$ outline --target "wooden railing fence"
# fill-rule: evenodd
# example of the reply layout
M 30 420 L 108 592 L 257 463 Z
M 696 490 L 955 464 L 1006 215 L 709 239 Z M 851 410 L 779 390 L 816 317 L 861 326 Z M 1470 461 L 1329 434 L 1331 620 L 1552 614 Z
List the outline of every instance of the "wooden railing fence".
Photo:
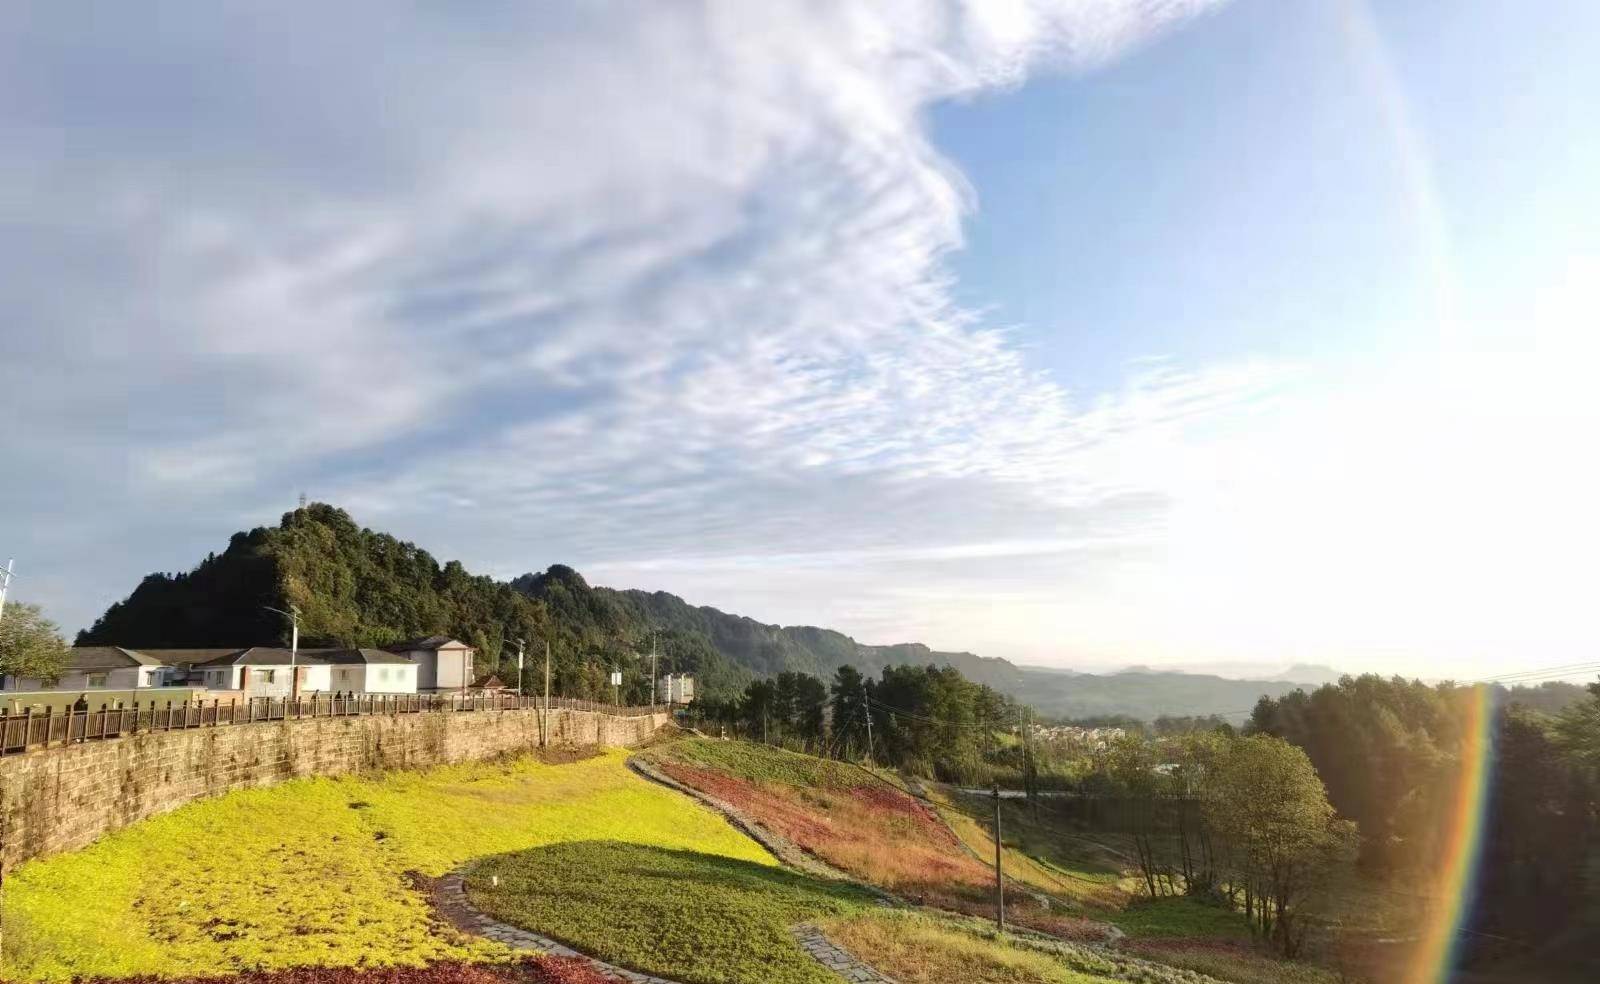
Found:
M 542 697 L 509 694 L 443 695 L 400 694 L 392 695 L 368 694 L 351 696 L 318 695 L 293 699 L 262 697 L 248 699 L 134 702 L 131 707 L 57 710 L 48 706 L 41 714 L 29 709 L 17 715 L 0 708 L 0 756 L 88 741 L 97 741 L 132 734 L 330 717 L 432 713 L 456 713 L 535 709 L 546 706 Z M 602 702 L 551 697 L 548 708 L 585 711 L 634 718 L 666 710 L 665 706 L 618 706 Z

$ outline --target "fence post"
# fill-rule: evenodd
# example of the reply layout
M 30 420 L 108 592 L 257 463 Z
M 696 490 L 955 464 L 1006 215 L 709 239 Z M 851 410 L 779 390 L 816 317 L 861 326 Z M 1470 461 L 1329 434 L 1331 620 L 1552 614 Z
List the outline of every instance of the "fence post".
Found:
M 30 741 L 31 731 L 32 707 L 30 706 L 24 710 L 23 721 L 22 736 L 20 746 L 23 751 L 27 750 Z

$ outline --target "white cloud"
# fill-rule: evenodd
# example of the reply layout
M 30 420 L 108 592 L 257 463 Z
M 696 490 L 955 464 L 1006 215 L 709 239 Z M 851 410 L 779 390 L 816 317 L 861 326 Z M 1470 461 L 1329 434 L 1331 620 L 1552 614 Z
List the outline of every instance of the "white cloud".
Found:
M 1144 367 L 1104 393 L 1075 396 L 1030 366 L 1015 344 L 952 303 L 945 264 L 975 195 L 929 141 L 923 116 L 933 103 L 1019 82 L 1031 71 L 1090 69 L 1212 4 L 1158 0 L 986 3 L 640 5 L 624 8 L 342 6 L 305 16 L 198 5 L 178 13 L 107 12 L 92 23 L 47 4 L 0 44 L 0 173 L 11 192 L 0 258 L 15 273 L 0 290 L 10 350 L 0 378 L 30 418 L 6 437 L 8 458 L 31 463 L 30 486 L 5 491 L 11 512 L 36 519 L 24 538 L 66 621 L 85 620 L 150 567 L 184 567 L 236 525 L 270 520 L 302 487 L 439 551 L 506 574 L 561 559 L 608 574 L 679 571 L 664 582 L 728 607 L 955 645 L 1018 646 L 1069 585 L 1084 589 L 1083 557 L 1103 571 L 1148 552 L 1166 528 L 1172 462 L 1198 431 L 1257 408 L 1282 378 L 1281 366 Z M 981 633 L 956 623 L 979 585 L 991 585 Z

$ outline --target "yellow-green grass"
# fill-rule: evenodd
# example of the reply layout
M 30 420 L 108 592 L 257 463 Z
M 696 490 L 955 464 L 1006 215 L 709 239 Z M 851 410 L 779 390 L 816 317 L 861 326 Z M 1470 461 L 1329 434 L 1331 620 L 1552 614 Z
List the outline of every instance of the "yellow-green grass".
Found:
M 1143 892 L 1144 881 L 1112 867 L 1119 835 L 1104 832 L 1076 835 L 1063 829 L 1060 821 L 1034 822 L 1024 805 L 1010 800 L 1003 805 L 1003 868 L 1009 875 L 1045 891 L 1081 903 L 1086 914 L 1109 921 L 1134 938 L 1246 941 L 1250 938 L 1249 925 L 1240 912 L 1185 896 L 1150 899 Z M 929 793 L 962 840 L 984 857 L 993 857 L 992 830 L 968 815 L 988 803 L 943 787 L 936 787 Z
M 1027 946 L 1019 940 L 976 929 L 961 921 L 940 919 L 923 914 L 894 911 L 873 911 L 822 923 L 826 934 L 835 942 L 857 955 L 870 955 L 872 966 L 905 984 L 947 984 L 958 981 L 964 984 L 1097 984 L 1118 979 L 1112 962 L 1081 951 L 1071 958 Z
M 437 959 L 493 960 L 509 953 L 498 945 L 462 936 L 434 922 L 424 892 L 412 884 L 407 872 L 436 877 L 471 859 L 574 840 L 610 839 L 776 865 L 759 846 L 689 799 L 640 779 L 626 769 L 624 752 L 615 751 L 568 765 L 546 765 L 530 759 L 358 777 L 306 779 L 198 802 L 111 834 L 86 850 L 27 863 L 6 877 L 3 905 L 5 954 L 0 976 L 21 981 L 97 976 L 206 974 L 307 965 L 417 965 Z
M 1119 910 L 1128 904 L 1130 896 L 1118 887 L 1120 873 L 1078 863 L 1069 866 L 1034 857 L 1008 843 L 1002 848 L 1002 869 L 1007 876 L 1059 898 L 1075 902 L 1090 915 Z M 966 846 L 983 858 L 992 858 L 994 851 L 992 827 L 979 822 L 961 808 L 944 789 L 936 786 L 929 788 L 929 797 L 936 804 L 940 814 Z M 1010 841 L 1005 821 L 1002 816 L 1002 841 Z
M 1140 957 L 1180 969 L 1198 972 L 1231 984 L 1336 984 L 1347 979 L 1330 970 L 1307 962 L 1289 961 L 1263 951 L 1244 948 L 1209 948 L 1188 944 L 1136 946 L 1129 951 Z
M 688 739 L 663 745 L 649 752 L 647 756 L 715 770 L 752 782 L 771 783 L 806 788 L 851 789 L 879 781 L 894 781 L 881 773 L 868 771 L 853 764 L 791 751 L 750 741 L 728 741 L 709 739 Z
M 467 882 L 472 903 L 503 921 L 544 932 L 610 962 L 696 984 L 827 984 L 839 979 L 798 948 L 788 929 L 796 923 L 862 911 L 874 898 L 856 886 L 819 880 L 782 869 L 718 855 L 605 841 L 560 844 L 488 859 L 474 867 Z

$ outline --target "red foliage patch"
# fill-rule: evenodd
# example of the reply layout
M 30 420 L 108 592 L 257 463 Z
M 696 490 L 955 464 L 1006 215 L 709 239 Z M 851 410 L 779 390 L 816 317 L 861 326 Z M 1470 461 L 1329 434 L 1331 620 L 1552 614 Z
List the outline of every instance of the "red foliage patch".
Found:
M 994 906 L 993 868 L 975 858 L 928 805 L 902 791 L 871 779 L 859 786 L 844 788 L 797 787 L 779 783 L 756 783 L 719 771 L 668 761 L 660 766 L 672 778 L 733 805 L 789 841 L 860 879 L 884 887 L 913 902 L 973 915 L 990 916 Z M 1008 893 L 1008 914 L 1020 925 L 1071 940 L 1103 940 L 1104 925 L 1041 903 L 1027 893 Z
M 661 768 L 675 779 L 729 803 L 802 848 L 863 879 L 915 897 L 934 894 L 938 887 L 980 888 L 990 883 L 989 870 L 968 854 L 952 831 L 924 804 L 900 790 L 878 782 L 843 789 L 787 786 L 775 783 L 756 783 L 715 770 L 669 762 Z
M 572 958 L 535 957 L 504 965 L 477 965 L 443 961 L 423 968 L 385 968 L 375 969 L 304 967 L 272 972 L 257 971 L 224 977 L 161 978 L 145 976 L 115 979 L 114 984 L 611 984 L 610 979 L 602 975 L 587 961 Z M 99 979 L 88 984 L 113 984 L 112 979 Z

